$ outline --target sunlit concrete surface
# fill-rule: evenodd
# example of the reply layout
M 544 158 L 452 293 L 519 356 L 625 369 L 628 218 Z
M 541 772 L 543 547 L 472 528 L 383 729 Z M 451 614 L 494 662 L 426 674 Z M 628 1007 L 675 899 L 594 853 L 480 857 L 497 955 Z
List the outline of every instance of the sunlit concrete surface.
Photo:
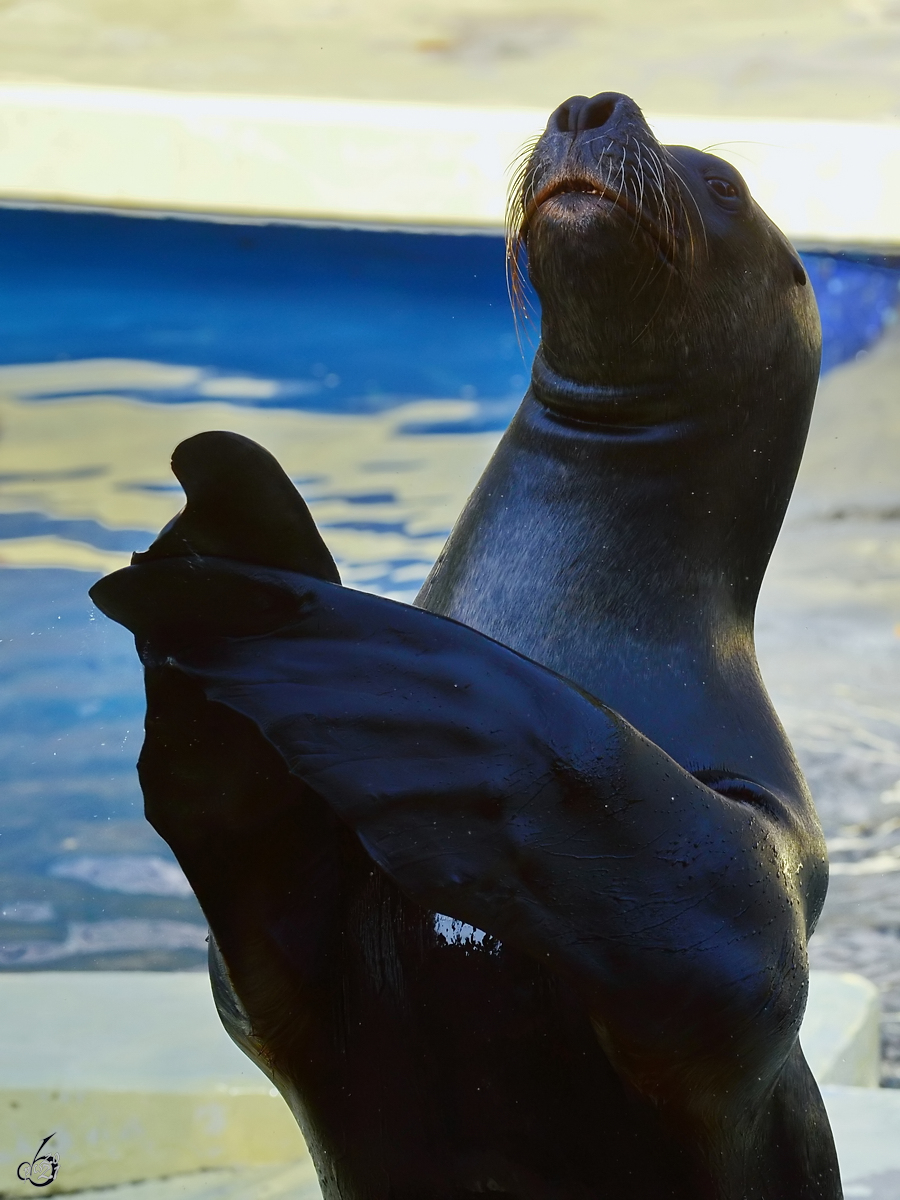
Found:
M 896 1200 L 900 1192 L 900 1147 L 896 1133 L 900 1119 L 900 1093 L 894 1091 L 835 1086 L 829 1086 L 823 1089 L 841 1160 L 845 1200 Z M 319 1200 L 320 1194 L 317 1184 L 302 1173 L 303 1168 L 244 1169 L 201 1173 L 106 1190 L 79 1193 L 80 1200 Z
M 878 1087 L 880 1072 L 880 997 L 877 987 L 858 974 L 814 972 L 811 978 L 810 994 L 801 1034 L 801 1043 L 808 1062 L 819 1084 L 841 1084 L 865 1087 Z
M 86 1189 L 210 1169 L 291 1163 L 291 1185 L 314 1178 L 305 1146 L 289 1110 L 269 1082 L 230 1041 L 217 1018 L 206 973 L 96 972 L 0 974 L 0 1005 L 6 1029 L 16 1033 L 0 1041 L 0 1178 L 5 1195 L 32 1195 L 31 1183 L 14 1181 L 16 1165 L 33 1157 L 43 1137 L 55 1132 L 51 1148 L 60 1156 L 60 1173 L 54 1191 Z M 878 991 L 858 977 L 814 974 L 803 1042 L 820 1083 L 876 1083 Z M 273 1169 L 245 1177 L 271 1189 L 282 1176 Z M 171 1192 L 188 1198 L 238 1195 L 227 1190 Z M 258 1196 L 281 1196 L 283 1192 L 262 1190 Z
M 900 1122 L 900 1091 L 829 1085 L 822 1090 L 835 1136 L 841 1164 L 846 1200 L 896 1200 L 900 1192 L 900 1144 L 896 1135 Z M 301 1173 L 303 1168 L 245 1169 L 205 1173 L 80 1194 L 80 1200 L 318 1200 L 320 1193 L 316 1183 Z
M 823 1096 L 834 1134 L 840 1162 L 846 1200 L 857 1197 L 869 1200 L 895 1200 L 900 1193 L 900 1092 L 895 1089 L 871 1089 L 831 1085 L 823 1088 Z
M 0 198 L 200 212 L 419 225 L 494 227 L 503 225 L 510 171 L 528 140 L 543 129 L 550 108 L 518 108 L 223 95 L 80 86 L 11 85 L 0 81 Z M 646 108 L 651 123 L 663 143 L 713 147 L 743 172 L 758 202 L 798 245 L 900 245 L 900 125 L 836 121 L 669 115 Z
M 0 1043 L 0 1187 L 4 1195 L 35 1195 L 32 1184 L 15 1180 L 17 1164 L 32 1159 L 43 1137 L 52 1132 L 61 1167 L 53 1191 L 102 1186 L 210 1168 L 303 1162 L 312 1170 L 297 1124 L 269 1080 L 232 1044 L 217 1018 L 206 973 L 152 972 L 38 972 L 0 975 L 0 1007 L 6 1032 Z
M 320 1200 L 321 1192 L 311 1165 L 304 1163 L 285 1167 L 241 1168 L 199 1172 L 158 1180 L 150 1180 L 136 1184 L 79 1192 L 79 1200 Z
M 762 674 L 802 764 L 828 837 L 831 875 L 824 912 L 810 945 L 811 965 L 822 970 L 860 972 L 880 987 L 884 1014 L 883 1079 L 900 1081 L 900 881 L 900 751 L 897 744 L 900 710 L 900 420 L 897 381 L 900 376 L 900 335 L 895 328 L 868 352 L 830 372 L 820 385 L 806 452 L 793 499 L 762 590 L 757 619 L 757 643 Z
M 569 94 L 622 89 L 651 111 L 836 120 L 884 120 L 900 116 L 900 10 L 895 0 L 592 0 L 284 0 L 4 0 L 0 6 L 0 79 L 133 86 L 179 91 L 262 94 L 550 108 Z
M 823 1091 L 840 1158 L 846 1200 L 896 1200 L 900 1190 L 900 1144 L 896 1135 L 900 1120 L 900 1092 L 886 1089 L 874 1089 L 829 1085 Z M 240 1168 L 223 1171 L 206 1172 L 109 1189 L 79 1193 L 81 1200 L 318 1200 L 321 1192 L 302 1164 L 289 1168 Z

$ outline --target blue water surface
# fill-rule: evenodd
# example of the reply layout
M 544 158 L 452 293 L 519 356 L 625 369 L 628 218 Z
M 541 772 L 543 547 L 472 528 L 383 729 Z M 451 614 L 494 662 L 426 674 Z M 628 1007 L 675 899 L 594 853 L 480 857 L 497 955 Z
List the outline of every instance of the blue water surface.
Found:
M 103 213 L 0 208 L 0 363 L 100 357 L 140 357 L 280 376 L 287 386 L 274 403 L 333 411 L 359 412 L 407 397 L 473 396 L 496 400 L 522 393 L 533 344 L 523 353 L 512 318 L 505 277 L 505 252 L 501 236 L 398 232 L 284 224 L 243 224 L 164 217 L 140 218 Z M 823 319 L 823 370 L 831 369 L 876 341 L 896 310 L 899 273 L 895 260 L 819 254 L 803 254 Z
M 353 413 L 396 403 L 400 397 L 505 396 L 522 392 L 526 374 L 506 294 L 504 245 L 501 237 L 371 231 L 280 224 L 252 225 L 164 218 L 141 219 L 105 214 L 6 209 L 0 212 L 0 363 L 43 361 L 49 358 L 136 357 L 276 376 L 285 384 L 275 404 Z
M 144 546 L 178 505 L 180 493 L 166 469 L 173 444 L 211 419 L 256 435 L 285 456 L 350 584 L 408 599 L 414 595 L 470 486 L 525 390 L 534 345 L 533 326 L 516 329 L 507 295 L 504 246 L 500 236 L 346 229 L 0 208 L 0 397 L 5 425 L 0 453 L 0 969 L 199 967 L 204 953 L 202 916 L 166 848 L 143 820 L 134 766 L 141 739 L 141 676 L 129 636 L 94 613 L 86 597 L 90 582 Z M 891 261 L 812 254 L 803 256 L 823 314 L 825 371 L 866 351 L 896 317 L 900 272 Z

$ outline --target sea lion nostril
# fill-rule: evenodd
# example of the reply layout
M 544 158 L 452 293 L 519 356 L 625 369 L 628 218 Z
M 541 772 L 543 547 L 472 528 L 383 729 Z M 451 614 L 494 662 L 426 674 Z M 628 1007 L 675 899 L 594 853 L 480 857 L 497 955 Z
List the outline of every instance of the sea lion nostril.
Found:
M 549 127 L 561 132 L 574 132 L 578 127 L 578 117 L 582 108 L 589 103 L 588 98 L 580 95 L 571 97 L 558 106 L 550 118 Z
M 603 128 L 612 118 L 616 111 L 621 97 L 613 93 L 605 93 L 594 96 L 582 105 L 577 117 L 577 130 L 597 129 Z
M 580 95 L 570 97 L 559 106 L 550 117 L 548 128 L 562 133 L 576 133 L 584 130 L 604 128 L 617 113 L 622 102 L 628 103 L 626 98 L 618 93 L 609 92 L 598 94 L 590 98 Z

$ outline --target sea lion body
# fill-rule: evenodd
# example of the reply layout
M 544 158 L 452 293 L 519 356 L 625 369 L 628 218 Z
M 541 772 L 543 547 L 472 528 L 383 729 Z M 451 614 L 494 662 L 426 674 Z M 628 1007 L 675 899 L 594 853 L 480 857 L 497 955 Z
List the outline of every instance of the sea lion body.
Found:
M 174 848 L 210 920 L 213 987 L 225 1026 L 279 1085 L 309 1140 L 327 1200 L 442 1200 L 490 1192 L 532 1200 L 836 1200 L 841 1192 L 827 1118 L 796 1038 L 805 998 L 805 944 L 825 897 L 824 848 L 806 787 L 759 677 L 751 638 L 754 604 L 799 464 L 818 372 L 818 319 L 796 255 L 751 200 L 737 174 L 711 155 L 657 145 L 632 101 L 611 94 L 568 101 L 553 116 L 522 177 L 522 235 L 544 312 L 532 386 L 420 595 L 418 605 L 495 638 L 500 647 L 444 620 L 306 580 L 334 578 L 332 560 L 298 516 L 300 554 L 248 556 L 274 571 L 241 566 L 277 487 L 257 504 L 252 480 L 275 478 L 268 463 L 227 464 L 238 439 L 206 434 L 179 449 L 189 508 L 134 567 L 97 586 L 98 602 L 136 630 L 147 670 L 148 722 L 140 769 L 150 819 Z M 207 504 L 211 473 L 245 472 L 247 518 L 230 552 L 228 520 Z

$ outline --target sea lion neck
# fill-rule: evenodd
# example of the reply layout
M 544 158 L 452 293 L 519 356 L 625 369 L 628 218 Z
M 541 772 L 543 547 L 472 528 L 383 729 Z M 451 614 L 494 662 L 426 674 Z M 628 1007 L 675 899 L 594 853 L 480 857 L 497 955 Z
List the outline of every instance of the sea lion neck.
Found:
M 539 345 L 532 367 L 531 391 L 541 404 L 564 419 L 612 428 L 641 426 L 647 428 L 664 421 L 675 391 L 673 385 L 663 380 L 629 384 L 585 384 L 563 375 L 552 369 Z
M 569 622 L 587 643 L 616 629 L 627 629 L 658 646 L 677 641 L 703 645 L 713 633 L 751 630 L 756 597 L 788 498 L 793 474 L 779 487 L 762 488 L 751 454 L 738 437 L 725 441 L 718 426 L 691 416 L 662 423 L 640 422 L 647 408 L 668 403 L 668 395 L 625 389 L 590 389 L 591 404 L 610 407 L 606 420 L 581 421 L 545 407 L 534 388 L 524 400 L 460 518 L 420 598 L 424 605 L 453 615 L 543 661 Z M 550 664 L 590 690 L 590 683 L 574 664 Z M 535 607 L 547 608 L 546 623 L 526 636 Z M 501 602 L 497 589 L 521 594 L 518 603 Z
M 787 505 L 805 434 L 805 421 L 795 419 L 793 436 L 767 439 L 751 428 L 726 439 L 719 424 L 690 419 L 646 428 L 597 429 L 559 419 L 529 391 L 417 599 L 419 606 L 458 619 L 562 674 L 617 711 L 690 770 L 712 770 L 726 762 L 767 787 L 789 787 L 797 771 L 759 677 L 753 642 L 754 610 L 759 587 Z

